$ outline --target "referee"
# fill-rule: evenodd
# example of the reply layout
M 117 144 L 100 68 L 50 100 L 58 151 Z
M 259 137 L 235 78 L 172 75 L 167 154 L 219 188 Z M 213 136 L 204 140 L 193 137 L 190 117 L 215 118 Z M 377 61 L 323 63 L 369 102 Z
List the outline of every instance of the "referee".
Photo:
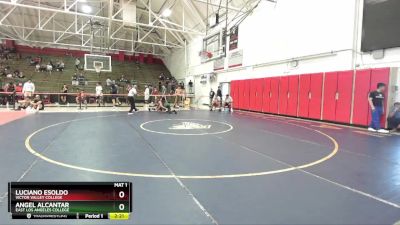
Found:
M 133 114 L 133 110 L 138 111 L 135 105 L 135 96 L 137 93 L 137 89 L 136 91 L 137 86 L 136 85 L 132 85 L 134 86 L 129 90 L 128 95 L 128 100 L 130 104 L 130 109 L 128 113 L 128 115 L 132 115 Z

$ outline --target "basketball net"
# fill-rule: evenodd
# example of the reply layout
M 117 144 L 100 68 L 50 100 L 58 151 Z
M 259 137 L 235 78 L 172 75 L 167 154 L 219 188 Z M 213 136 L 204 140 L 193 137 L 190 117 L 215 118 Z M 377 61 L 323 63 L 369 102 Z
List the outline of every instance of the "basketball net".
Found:
M 100 73 L 102 68 L 102 66 L 100 65 L 96 65 L 94 66 L 96 73 Z
M 201 58 L 202 62 L 206 61 L 211 58 L 213 57 L 211 56 L 213 56 L 211 52 L 205 51 L 200 51 L 199 55 Z

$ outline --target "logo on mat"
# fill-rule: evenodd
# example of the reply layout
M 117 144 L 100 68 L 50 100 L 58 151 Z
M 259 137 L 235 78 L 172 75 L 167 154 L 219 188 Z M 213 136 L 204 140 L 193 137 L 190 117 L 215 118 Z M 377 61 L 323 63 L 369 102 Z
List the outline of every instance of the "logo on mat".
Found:
M 211 125 L 203 125 L 198 123 L 190 122 L 180 122 L 182 123 L 171 125 L 173 126 L 168 129 L 175 130 L 184 130 L 201 129 L 210 129 L 211 127 Z

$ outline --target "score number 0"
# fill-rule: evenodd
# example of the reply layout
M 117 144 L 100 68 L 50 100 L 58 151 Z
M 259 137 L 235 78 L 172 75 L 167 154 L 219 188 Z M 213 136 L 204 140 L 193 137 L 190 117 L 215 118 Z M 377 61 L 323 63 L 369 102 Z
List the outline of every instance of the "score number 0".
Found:
M 119 197 L 119 198 L 123 199 L 125 196 L 125 195 L 124 191 L 120 191 L 118 195 Z M 123 211 L 125 209 L 125 205 L 122 203 L 120 204 L 119 205 L 119 210 Z

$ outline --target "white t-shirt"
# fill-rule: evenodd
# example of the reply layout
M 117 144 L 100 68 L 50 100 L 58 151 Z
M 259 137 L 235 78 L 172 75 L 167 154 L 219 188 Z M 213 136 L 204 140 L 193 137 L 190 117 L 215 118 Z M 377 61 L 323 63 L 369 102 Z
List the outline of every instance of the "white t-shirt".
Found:
M 144 99 L 147 100 L 148 100 L 150 96 L 150 92 L 149 88 L 146 88 L 144 92 Z
M 230 96 L 226 98 L 225 101 L 227 103 L 232 103 L 233 101 L 233 100 L 231 96 Z
M 32 94 L 35 90 L 35 85 L 31 82 L 32 83 L 27 82 L 25 83 L 24 83 L 22 92 L 24 93 L 27 92 L 32 92 Z
M 80 64 L 80 60 L 78 59 L 75 60 L 75 65 L 79 65 Z
M 134 97 L 137 93 L 136 89 L 135 88 L 131 88 L 129 91 L 128 96 L 130 97 Z
M 96 96 L 98 96 L 102 95 L 103 88 L 101 87 L 103 86 L 98 85 L 100 86 L 96 86 Z
M 112 82 L 112 80 L 111 79 L 107 79 L 106 82 L 107 86 L 111 86 Z

